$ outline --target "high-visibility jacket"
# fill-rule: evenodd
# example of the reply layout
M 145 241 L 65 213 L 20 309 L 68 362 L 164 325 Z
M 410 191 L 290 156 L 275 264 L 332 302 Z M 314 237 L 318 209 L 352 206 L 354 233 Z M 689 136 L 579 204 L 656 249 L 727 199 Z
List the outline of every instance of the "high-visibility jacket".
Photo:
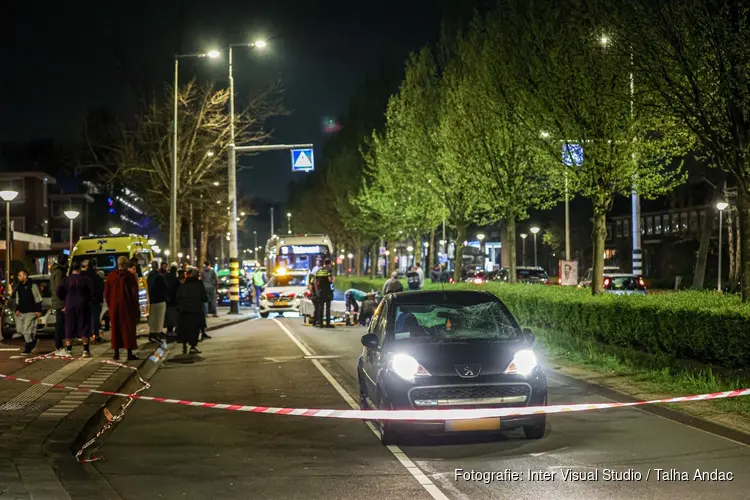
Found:
M 263 286 L 266 282 L 264 274 L 262 271 L 255 271 L 253 274 L 253 282 L 254 286 L 259 287 Z

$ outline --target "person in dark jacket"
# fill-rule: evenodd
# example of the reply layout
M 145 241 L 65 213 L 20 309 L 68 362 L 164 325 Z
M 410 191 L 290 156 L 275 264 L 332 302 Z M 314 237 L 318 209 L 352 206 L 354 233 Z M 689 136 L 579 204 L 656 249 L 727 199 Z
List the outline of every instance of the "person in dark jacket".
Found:
M 148 321 L 149 327 L 149 340 L 157 343 L 161 341 L 163 333 L 163 329 L 167 307 L 168 289 L 168 285 L 165 276 L 159 273 L 159 265 L 157 261 L 152 261 L 152 270 L 148 274 L 147 279 L 149 303 L 150 304 Z
M 419 290 L 421 285 L 421 279 L 416 267 L 412 265 L 406 275 L 407 283 L 409 290 Z
M 100 336 L 101 322 L 101 315 L 104 298 L 104 280 L 101 274 L 99 273 L 96 259 L 91 259 L 84 262 L 81 274 L 87 277 L 91 280 L 93 294 L 91 304 L 91 338 L 92 342 L 99 343 L 103 342 Z
M 178 321 L 177 304 L 177 296 L 181 284 L 178 277 L 178 267 L 176 263 L 172 263 L 169 272 L 166 276 L 167 288 L 167 307 L 164 324 L 167 329 L 167 335 L 172 334 L 177 326 Z
M 64 280 L 68 273 L 68 256 L 63 253 L 58 256 L 57 260 L 51 268 L 50 274 L 51 309 L 55 312 L 56 318 L 54 339 L 57 356 L 66 356 L 66 351 L 64 347 L 65 329 L 64 300 L 57 295 L 57 290 Z
M 78 338 L 82 339 L 84 351 L 83 357 L 91 357 L 89 342 L 91 334 L 91 305 L 93 294 L 93 285 L 88 277 L 81 274 L 81 262 L 72 262 L 70 268 L 71 273 L 57 289 L 57 295 L 65 301 L 65 343 L 68 357 L 72 355 L 72 349 L 73 339 Z
M 161 263 L 159 272 L 164 275 L 167 275 L 169 271 L 169 267 L 167 262 L 166 261 L 162 261 Z
M 318 301 L 315 304 L 316 307 L 314 321 L 314 326 L 322 328 L 333 328 L 331 321 L 331 302 L 333 299 L 333 277 L 331 269 L 331 259 L 325 259 L 323 267 L 319 269 L 315 274 L 315 290 Z
M 394 270 L 391 274 L 391 278 L 385 282 L 382 293 L 386 295 L 390 293 L 397 293 L 403 291 L 403 286 L 401 282 L 398 278 L 398 272 Z
M 13 294 L 12 296 L 15 302 L 16 328 L 17 332 L 23 335 L 25 343 L 24 355 L 31 354 L 37 343 L 36 334 L 38 321 L 41 316 L 42 308 L 42 296 L 37 285 L 30 279 L 27 271 L 23 269 L 18 272 L 19 283 L 12 288 Z
M 190 354 L 199 354 L 200 352 L 197 347 L 200 331 L 205 328 L 206 318 L 204 312 L 204 305 L 208 300 L 204 285 L 199 278 L 199 273 L 197 269 L 190 269 L 184 282 L 180 287 L 177 296 L 177 309 L 179 313 L 179 317 L 177 330 L 179 342 L 183 343 L 183 354 L 188 354 L 188 344 L 190 347 Z

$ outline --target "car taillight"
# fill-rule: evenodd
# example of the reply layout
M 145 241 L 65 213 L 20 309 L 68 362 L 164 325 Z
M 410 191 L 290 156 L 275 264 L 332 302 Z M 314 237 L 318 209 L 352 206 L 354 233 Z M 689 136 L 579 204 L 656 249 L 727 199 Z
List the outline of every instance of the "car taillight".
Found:
M 480 278 L 474 278 L 473 283 L 479 285 L 483 283 L 483 280 Z
M 604 286 L 605 288 L 609 287 L 609 286 L 611 282 L 610 278 L 605 278 L 604 281 Z
M 643 279 L 644 278 L 639 277 L 638 279 L 638 283 L 641 287 L 645 288 L 645 283 Z

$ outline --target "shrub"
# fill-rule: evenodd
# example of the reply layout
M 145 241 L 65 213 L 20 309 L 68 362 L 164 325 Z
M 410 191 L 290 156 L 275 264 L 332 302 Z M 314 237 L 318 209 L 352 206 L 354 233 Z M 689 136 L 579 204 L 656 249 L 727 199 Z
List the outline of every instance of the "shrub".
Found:
M 547 328 L 584 339 L 597 341 L 657 354 L 661 354 L 734 368 L 750 366 L 750 306 L 741 303 L 738 297 L 706 291 L 684 291 L 644 296 L 607 294 L 595 297 L 588 291 L 570 287 L 515 285 L 490 283 L 479 286 L 463 283 L 445 286 L 454 289 L 485 289 L 497 295 L 508 307 L 520 323 L 526 326 Z M 338 289 L 356 288 L 364 290 L 381 289 L 385 280 L 352 277 L 348 278 L 340 277 L 335 281 Z M 425 289 L 435 289 L 441 286 L 427 283 Z

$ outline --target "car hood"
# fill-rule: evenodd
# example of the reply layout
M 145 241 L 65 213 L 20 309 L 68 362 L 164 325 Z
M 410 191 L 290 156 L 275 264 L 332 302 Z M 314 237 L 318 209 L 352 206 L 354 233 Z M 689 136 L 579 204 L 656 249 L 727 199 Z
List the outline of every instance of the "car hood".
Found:
M 307 288 L 303 286 L 291 286 L 289 287 L 282 287 L 266 288 L 263 293 L 264 293 L 268 296 L 279 295 L 285 295 L 303 293 Z
M 392 354 L 401 353 L 411 355 L 432 375 L 457 376 L 457 367 L 468 365 L 480 365 L 479 373 L 486 375 L 504 373 L 518 350 L 528 348 L 528 344 L 523 340 L 508 342 L 491 342 L 475 341 L 464 343 L 455 342 L 435 343 L 396 342 Z

